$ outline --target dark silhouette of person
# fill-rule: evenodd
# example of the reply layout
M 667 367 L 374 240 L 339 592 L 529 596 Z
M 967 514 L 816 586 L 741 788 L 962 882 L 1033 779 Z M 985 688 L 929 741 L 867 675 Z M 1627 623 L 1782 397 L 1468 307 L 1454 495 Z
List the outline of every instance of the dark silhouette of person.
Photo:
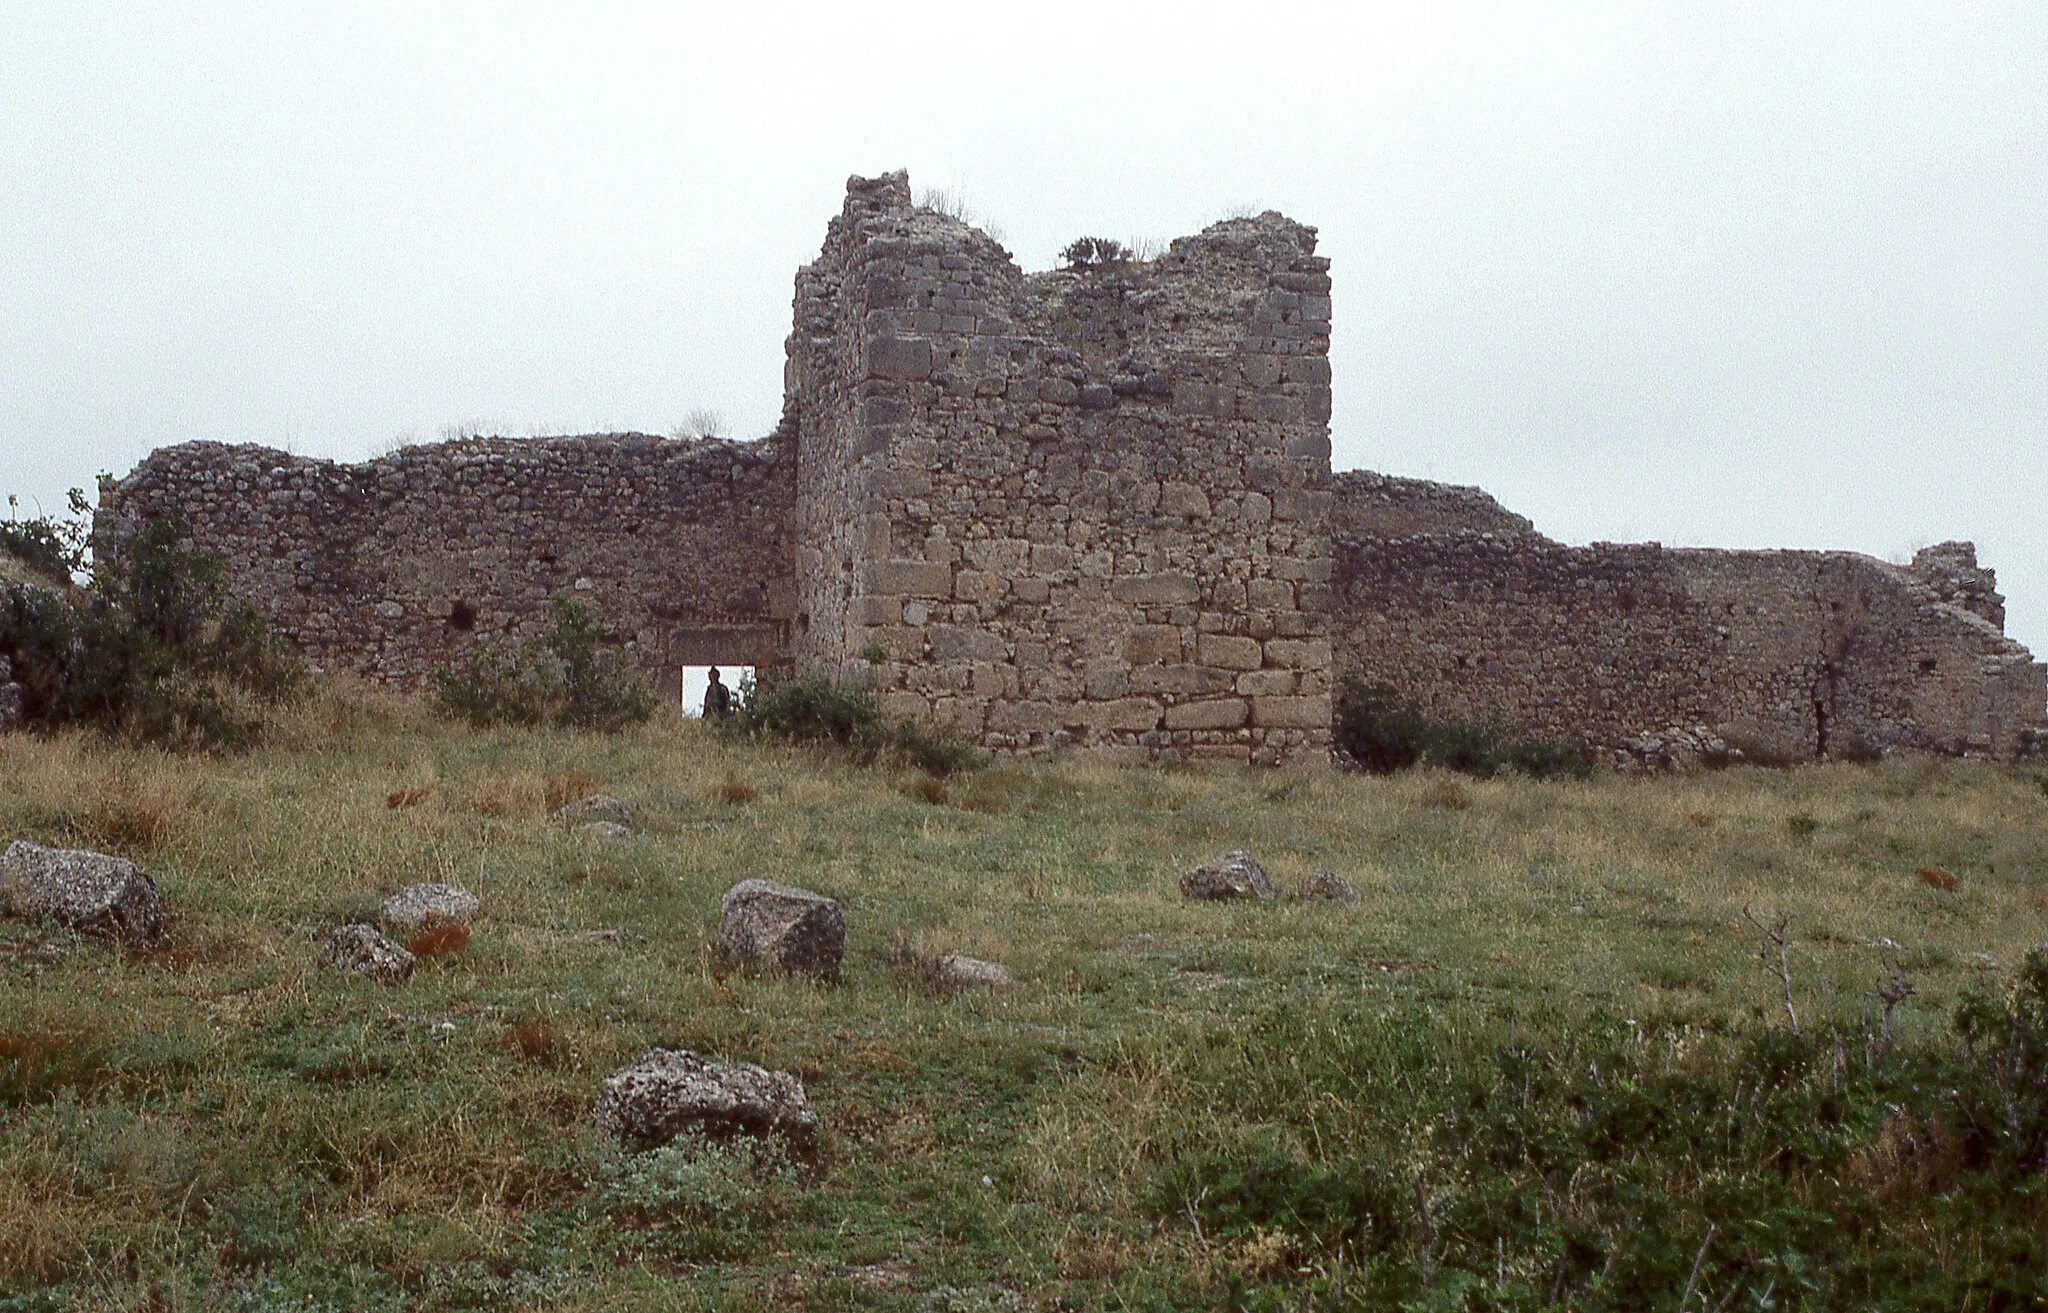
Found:
M 709 670 L 707 687 L 705 692 L 702 709 L 704 718 L 722 720 L 730 718 L 733 712 L 730 690 L 722 683 L 718 669 L 714 667 Z

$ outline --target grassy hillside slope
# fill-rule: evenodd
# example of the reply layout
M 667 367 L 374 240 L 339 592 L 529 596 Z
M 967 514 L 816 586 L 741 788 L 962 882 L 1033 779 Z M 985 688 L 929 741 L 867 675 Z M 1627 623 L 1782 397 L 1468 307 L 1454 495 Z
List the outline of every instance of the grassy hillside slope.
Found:
M 2048 784 L 2025 770 L 1937 762 L 1562 782 L 1002 765 L 941 783 L 723 739 L 676 717 L 622 735 L 454 730 L 403 704 L 326 691 L 255 753 L 181 760 L 75 738 L 0 737 L 0 836 L 124 852 L 155 877 L 176 918 L 169 947 L 143 955 L 36 924 L 0 922 L 0 1307 L 1042 1308 L 1585 1307 L 2029 1307 L 2048 1244 L 2044 1181 L 2025 1144 L 1970 1130 L 1971 1073 L 1950 1017 L 1971 991 L 1999 999 L 2048 927 Z M 598 1138 L 590 1112 L 601 1077 L 657 1043 L 798 1072 L 826 1129 L 819 1163 L 713 1148 L 626 1156 Z M 727 975 L 711 950 L 721 892 L 749 875 L 808 885 L 846 904 L 846 979 L 835 989 Z M 390 989 L 341 976 L 319 962 L 310 934 L 422 879 L 463 884 L 486 908 L 468 945 Z M 1313 868 L 1330 866 L 1360 889 L 1360 903 L 1184 904 L 1177 873 L 1229 847 L 1251 848 L 1290 895 Z M 617 845 L 577 840 L 547 820 L 549 778 L 576 771 L 636 808 L 641 836 Z M 1003 961 L 1022 982 L 1005 992 L 931 994 L 913 964 L 946 951 Z M 1795 1036 L 1781 978 L 1745 910 L 1786 930 Z M 1912 986 L 1880 1036 L 1883 982 Z M 1981 1096 L 2026 1102 L 2025 1071 Z

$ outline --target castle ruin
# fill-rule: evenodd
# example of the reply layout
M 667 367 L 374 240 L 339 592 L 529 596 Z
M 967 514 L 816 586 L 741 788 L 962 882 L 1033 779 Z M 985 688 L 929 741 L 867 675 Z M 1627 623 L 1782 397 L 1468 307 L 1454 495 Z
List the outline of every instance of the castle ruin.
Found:
M 176 512 L 193 542 L 226 560 L 231 581 L 316 663 L 412 688 L 482 645 L 517 643 L 540 631 L 550 595 L 585 599 L 658 684 L 704 663 L 790 667 L 872 682 L 887 713 L 933 720 L 1008 754 L 1080 748 L 1125 759 L 1192 758 L 1271 764 L 1328 759 L 1335 689 L 1349 676 L 1391 685 L 1435 713 L 1483 718 L 1629 760 L 1713 736 L 1789 759 L 1913 751 L 2012 759 L 2048 733 L 2048 672 L 2003 632 L 2002 602 L 1968 544 L 1942 544 L 1901 568 L 1856 553 L 1720 551 L 1554 543 L 1477 491 L 1329 467 L 1331 277 L 1312 230 L 1274 213 L 1218 223 L 1151 260 L 1109 259 L 1027 276 L 987 234 L 913 202 L 905 174 L 853 180 L 817 260 L 798 272 L 779 427 L 756 443 L 632 436 L 455 440 L 351 466 L 205 442 L 164 449 L 100 492 L 107 541 L 145 517 Z

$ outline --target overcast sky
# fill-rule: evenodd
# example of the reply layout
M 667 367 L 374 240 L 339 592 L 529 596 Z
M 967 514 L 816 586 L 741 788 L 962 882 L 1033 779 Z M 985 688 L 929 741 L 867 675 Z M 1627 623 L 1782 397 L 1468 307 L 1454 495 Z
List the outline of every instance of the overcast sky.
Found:
M 1078 234 L 1165 240 L 1250 206 L 1318 224 L 1336 283 L 1334 463 L 1481 485 L 1556 538 L 1853 548 L 1895 560 L 1944 537 L 1973 537 L 2010 598 L 2010 632 L 2048 652 L 2048 5 L 2026 2 L 1347 4 L 698 5 L 693 4 L 0 2 L 0 488 L 51 509 L 100 470 L 124 472 L 153 446 L 206 437 L 353 460 L 463 425 L 510 433 L 677 428 L 694 409 L 715 408 L 736 437 L 763 434 L 776 419 L 793 269 L 813 256 L 848 175 L 909 167 L 914 186 L 954 193 L 1032 269 Z

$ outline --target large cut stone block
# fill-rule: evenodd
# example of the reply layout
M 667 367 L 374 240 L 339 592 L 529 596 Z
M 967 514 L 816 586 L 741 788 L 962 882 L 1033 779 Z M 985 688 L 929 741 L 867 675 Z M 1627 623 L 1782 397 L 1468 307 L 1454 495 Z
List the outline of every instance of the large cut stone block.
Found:
M 754 969 L 770 969 L 821 980 L 837 979 L 844 948 L 844 916 L 839 902 L 808 890 L 761 879 L 747 879 L 732 887 L 722 900 L 718 938 L 721 951 L 731 962 Z
M 0 856 L 0 911 L 10 915 L 47 918 L 80 931 L 113 935 L 144 945 L 157 943 L 165 933 L 166 913 L 153 881 L 127 859 L 89 851 L 50 848 L 24 841 L 15 841 Z
M 931 371 L 931 345 L 923 339 L 887 336 L 868 337 L 865 346 L 865 366 L 870 377 L 910 380 L 929 378 Z
M 747 1063 L 708 1062 L 687 1050 L 652 1049 L 605 1079 L 597 1103 L 596 1115 L 599 1127 L 630 1149 L 656 1148 L 688 1130 L 716 1137 L 738 1134 L 781 1137 L 803 1152 L 813 1148 L 819 1123 L 796 1076 Z
M 1117 578 L 1110 583 L 1112 596 L 1127 604 L 1141 606 L 1169 606 L 1190 604 L 1199 600 L 1201 593 L 1199 583 L 1188 575 L 1169 572 L 1164 573 L 1129 575 Z
M 1245 724 L 1249 713 L 1248 703 L 1240 699 L 1220 699 L 1181 704 L 1168 708 L 1165 713 L 1164 724 L 1167 729 L 1207 730 L 1240 728 Z
M 1322 696 L 1259 697 L 1253 699 L 1253 723 L 1262 728 L 1328 729 L 1331 724 L 1332 711 L 1330 697 Z

